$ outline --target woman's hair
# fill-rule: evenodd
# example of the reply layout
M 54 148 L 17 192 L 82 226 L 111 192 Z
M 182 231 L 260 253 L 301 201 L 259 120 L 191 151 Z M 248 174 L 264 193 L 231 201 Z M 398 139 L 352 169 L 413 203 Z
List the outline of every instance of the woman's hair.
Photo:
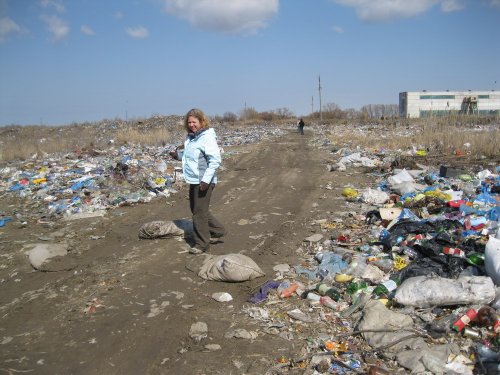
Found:
M 208 128 L 209 126 L 209 120 L 202 110 L 196 108 L 192 108 L 194 109 L 189 110 L 185 116 L 184 124 L 187 131 L 187 132 L 191 132 L 190 131 L 188 124 L 188 118 L 192 116 L 193 117 L 197 118 L 200 122 L 202 130 L 204 128 Z

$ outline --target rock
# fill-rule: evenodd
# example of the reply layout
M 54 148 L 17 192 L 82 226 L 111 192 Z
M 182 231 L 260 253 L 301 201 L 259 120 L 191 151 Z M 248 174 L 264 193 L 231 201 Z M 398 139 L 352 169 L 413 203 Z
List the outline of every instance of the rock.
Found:
M 39 243 L 34 245 L 33 249 L 27 252 L 28 257 L 31 264 L 35 269 L 39 270 L 41 267 L 47 260 L 57 256 L 67 256 L 67 245 L 60 244 L 46 243 Z

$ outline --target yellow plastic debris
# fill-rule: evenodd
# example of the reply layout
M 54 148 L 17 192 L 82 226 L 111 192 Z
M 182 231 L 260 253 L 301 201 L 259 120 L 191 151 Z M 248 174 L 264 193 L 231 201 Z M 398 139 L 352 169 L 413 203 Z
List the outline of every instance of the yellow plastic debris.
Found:
M 359 194 L 358 191 L 352 188 L 344 188 L 342 192 L 342 195 L 347 198 L 356 198 L 358 195 Z
M 350 275 L 337 273 L 335 276 L 335 281 L 338 282 L 342 283 L 344 282 L 348 282 L 352 280 L 354 276 Z
M 164 178 L 160 177 L 157 178 L 156 177 L 154 181 L 156 185 L 160 186 L 164 185 L 166 180 Z
M 394 268 L 399 271 L 400 270 L 404 268 L 408 265 L 407 262 L 403 257 L 399 256 L 396 255 L 394 258 Z

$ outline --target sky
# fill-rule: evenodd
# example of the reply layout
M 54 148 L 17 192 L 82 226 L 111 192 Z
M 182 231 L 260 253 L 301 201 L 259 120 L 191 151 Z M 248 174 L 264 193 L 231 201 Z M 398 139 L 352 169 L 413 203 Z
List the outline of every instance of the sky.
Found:
M 398 104 L 398 94 L 405 91 L 500 90 L 500 0 L 0 0 L 0 125 L 61 125 L 118 118 L 131 120 L 160 115 L 182 115 L 195 106 L 212 116 L 228 112 L 239 114 L 245 108 L 252 108 L 260 112 L 287 109 L 300 117 L 319 110 L 320 97 L 323 106 L 334 103 L 342 109 L 358 109 L 367 104 Z

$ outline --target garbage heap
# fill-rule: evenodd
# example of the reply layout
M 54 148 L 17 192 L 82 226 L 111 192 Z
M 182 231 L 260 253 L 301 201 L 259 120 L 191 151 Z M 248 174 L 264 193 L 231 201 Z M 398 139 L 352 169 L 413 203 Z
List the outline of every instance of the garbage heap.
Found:
M 484 169 L 474 174 L 446 166 L 411 169 L 391 168 L 391 173 L 381 173 L 381 166 L 387 164 L 387 155 L 379 156 L 343 150 L 336 162 L 328 165 L 328 171 L 349 168 L 369 168 L 378 180 L 377 187 L 364 189 L 348 186 L 341 192 L 352 211 L 332 214 L 312 223 L 317 233 L 305 239 L 301 249 L 304 258 L 300 265 L 291 266 L 284 264 L 274 267 L 277 276 L 263 284 L 249 299 L 250 305 L 244 309 L 250 318 L 264 326 L 267 333 L 279 335 L 285 339 L 306 342 L 296 358 L 278 357 L 266 374 L 291 373 L 302 367 L 304 374 L 343 374 L 358 373 L 381 374 L 409 373 L 420 374 L 500 374 L 500 321 L 497 316 L 500 305 L 500 267 L 499 196 L 500 186 L 499 167 L 493 172 Z
M 181 133 L 178 139 L 174 139 L 162 146 L 153 146 L 128 144 L 117 147 L 111 138 L 108 142 L 109 147 L 104 150 L 94 149 L 77 150 L 71 153 L 36 156 L 29 160 L 12 162 L 0 168 L 0 196 L 10 199 L 19 199 L 11 212 L 0 212 L 0 227 L 12 220 L 26 226 L 34 222 L 50 224 L 59 219 L 71 220 L 81 218 L 104 215 L 107 210 L 117 207 L 150 202 L 155 199 L 167 198 L 184 186 L 180 164 L 169 157 L 168 152 L 183 141 Z M 243 130 L 228 128 L 215 124 L 221 147 L 255 143 L 267 138 L 283 134 L 283 130 L 249 125 Z M 223 157 L 228 157 L 234 153 L 223 154 Z

